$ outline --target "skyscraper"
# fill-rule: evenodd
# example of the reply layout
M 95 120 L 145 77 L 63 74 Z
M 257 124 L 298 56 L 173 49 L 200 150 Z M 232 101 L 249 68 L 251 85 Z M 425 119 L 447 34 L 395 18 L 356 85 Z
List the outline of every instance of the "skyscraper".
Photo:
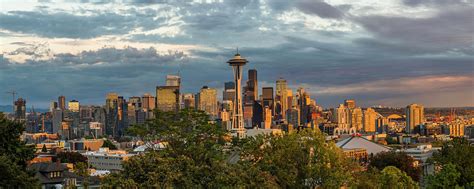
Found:
M 300 110 L 295 106 L 286 111 L 286 119 L 289 125 L 294 126 L 292 127 L 296 128 L 300 126 Z
M 408 133 L 412 133 L 412 132 L 415 127 L 416 126 L 422 124 L 424 121 L 424 108 L 422 105 L 416 104 L 411 104 L 406 107 L 406 123 L 405 132 Z
M 272 113 L 273 116 L 274 112 L 274 100 L 273 87 L 263 87 L 262 90 L 262 97 L 263 105 L 262 103 L 263 108 L 268 107 Z
M 364 132 L 369 133 L 371 133 L 376 132 L 377 114 L 374 109 L 370 108 L 368 108 L 364 111 L 363 122 L 364 122 L 363 127 Z
M 351 109 L 356 108 L 356 104 L 355 100 L 351 99 L 346 99 L 344 102 L 344 104 L 346 107 Z
M 288 105 L 287 86 L 287 81 L 281 78 L 276 81 L 276 96 L 275 100 L 276 100 L 275 115 L 282 119 L 286 118 L 286 110 L 288 109 Z
M 249 92 L 249 100 L 253 100 L 254 101 L 257 99 L 258 95 L 258 85 L 257 74 L 257 70 L 253 69 L 250 69 L 248 72 L 247 90 L 251 92 L 250 94 Z
M 141 109 L 142 107 L 142 103 L 141 98 L 136 96 L 131 96 L 133 97 L 129 97 L 129 101 L 128 103 L 132 106 L 134 106 L 134 109 L 137 110 Z
M 66 110 L 66 100 L 65 96 L 59 96 L 58 99 L 58 104 L 60 109 L 62 110 Z
M 360 107 L 358 108 L 349 109 L 350 114 L 350 121 L 351 127 L 355 128 L 357 131 L 361 131 L 363 128 L 363 112 L 361 108 Z M 375 125 L 375 120 L 374 123 Z M 375 129 L 375 126 L 374 127 Z
M 272 124 L 272 111 L 267 105 L 265 108 L 264 106 L 263 114 L 263 118 L 261 127 L 264 129 L 270 129 Z
M 195 99 L 195 95 L 191 93 L 185 93 L 187 94 L 183 94 L 183 98 L 184 108 L 194 109 L 195 107 L 196 102 Z
M 26 121 L 26 100 L 25 100 L 22 98 L 18 98 L 14 103 L 14 116 L 16 121 Z
M 176 86 L 180 87 L 181 83 L 181 79 L 180 76 L 176 75 L 167 75 L 166 78 L 166 86 Z
M 335 118 L 334 121 L 337 122 L 338 126 L 338 128 L 342 130 L 344 132 L 349 132 L 350 128 L 349 119 L 349 109 L 344 106 L 344 104 L 340 104 L 338 108 L 336 108 L 333 114 L 334 118 Z
M 119 101 L 117 93 L 108 93 L 106 99 L 106 126 L 105 133 L 110 136 L 116 136 L 118 132 L 118 101 Z
M 310 115 L 311 110 L 310 107 L 311 101 L 310 94 L 307 92 L 302 88 L 298 88 L 296 96 L 297 105 L 299 106 L 300 112 L 300 121 L 303 126 L 306 126 L 310 121 L 311 116 Z
M 72 112 L 79 112 L 79 110 L 80 106 L 79 101 L 75 100 L 72 100 L 68 102 L 68 110 Z
M 176 111 L 176 113 L 179 109 L 180 104 L 179 101 L 180 97 L 179 86 L 158 86 L 156 89 L 156 108 L 161 111 Z
M 235 99 L 235 83 L 233 82 L 226 82 L 224 85 L 223 97 L 223 101 L 229 100 L 233 102 Z
M 52 111 L 58 108 L 58 103 L 54 101 L 53 100 L 50 104 L 50 110 L 49 108 L 50 112 L 54 112 Z
M 155 97 L 148 93 L 145 93 L 142 97 L 142 105 L 143 109 L 150 110 L 156 109 L 155 108 L 155 103 L 156 105 L 155 98 Z
M 199 96 L 198 105 L 198 109 L 204 111 L 208 114 L 213 118 L 217 118 L 218 114 L 217 95 L 217 91 L 218 90 L 205 86 L 203 87 L 202 87 L 198 96 Z
M 262 101 L 260 100 L 256 100 L 258 101 L 254 101 L 253 106 L 252 126 L 254 127 L 258 127 L 260 128 L 263 121 L 263 110 Z
M 230 60 L 226 62 L 233 68 L 234 78 L 236 86 L 236 90 L 234 106 L 233 115 L 232 126 L 235 131 L 236 129 L 237 137 L 242 138 L 244 138 L 246 134 L 246 131 L 243 124 L 243 110 L 242 103 L 241 84 L 242 72 L 242 68 L 248 61 L 245 59 L 241 57 L 239 53 L 238 53 Z

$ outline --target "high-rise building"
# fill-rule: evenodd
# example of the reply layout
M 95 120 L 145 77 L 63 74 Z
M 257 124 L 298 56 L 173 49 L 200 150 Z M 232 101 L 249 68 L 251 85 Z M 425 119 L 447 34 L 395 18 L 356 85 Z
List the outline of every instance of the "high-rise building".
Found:
M 300 121 L 302 125 L 306 125 L 310 122 L 311 118 L 311 101 L 310 94 L 303 89 L 304 88 L 299 88 L 297 91 L 296 97 L 297 105 L 299 106 L 300 112 Z
M 160 86 L 156 88 L 156 108 L 161 111 L 176 111 L 176 113 L 179 109 L 180 104 L 179 102 L 180 96 L 179 87 L 177 86 Z
M 142 108 L 142 104 L 141 97 L 133 96 L 131 97 L 129 97 L 129 101 L 128 103 L 132 106 L 134 106 L 134 109 L 137 110 L 141 109 Z
M 258 85 L 257 74 L 257 70 L 253 69 L 250 69 L 248 72 L 248 78 L 246 87 L 244 89 L 244 103 L 251 103 L 256 100 L 257 100 L 258 94 Z
M 292 125 L 294 127 L 299 127 L 300 125 L 300 110 L 295 106 L 286 111 L 286 119 L 289 125 Z
M 286 111 L 288 108 L 288 100 L 287 91 L 288 93 L 287 86 L 287 81 L 281 78 L 276 81 L 276 96 L 275 101 L 276 99 L 275 115 L 282 119 L 286 118 Z
M 80 106 L 80 105 L 79 101 L 75 100 L 72 100 L 68 102 L 68 110 L 72 112 L 79 112 Z
M 292 89 L 287 89 L 287 103 L 286 107 L 289 109 L 292 109 L 295 104 L 296 106 L 296 102 L 293 101 L 297 99 L 293 97 L 293 93 Z M 294 108 L 298 108 L 300 107 L 296 107 Z
M 58 103 L 54 101 L 53 100 L 50 104 L 50 106 L 49 111 L 52 112 L 54 112 L 52 111 L 58 108 Z
M 66 110 L 66 100 L 65 96 L 59 96 L 58 99 L 58 104 L 60 109 L 62 110 Z
M 118 132 L 116 136 L 122 136 L 129 125 L 128 118 L 128 104 L 126 100 L 125 100 L 123 96 L 118 96 Z
M 258 96 L 258 90 L 257 71 L 254 69 L 252 69 L 248 71 L 248 77 L 247 84 L 244 88 L 244 93 L 243 106 L 245 127 L 248 128 L 252 128 L 254 125 L 253 119 L 254 115 L 254 104 Z M 260 125 L 260 123 L 257 124 Z
M 223 97 L 223 101 L 230 100 L 230 101 L 234 101 L 235 99 L 235 83 L 233 82 L 226 82 L 224 85 Z
M 174 75 L 167 75 L 166 78 L 166 86 L 176 86 L 180 87 L 181 85 L 181 80 L 180 76 Z
M 195 95 L 191 93 L 186 93 L 185 95 L 184 93 L 182 99 L 183 97 L 184 108 L 194 109 L 196 105 Z
M 154 110 L 155 108 L 155 103 L 156 105 L 155 98 L 155 97 L 148 93 L 145 93 L 142 97 L 142 105 L 143 109 L 150 110 Z
M 263 104 L 261 105 L 264 107 L 268 107 L 271 111 L 273 116 L 274 112 L 274 100 L 273 87 L 263 87 L 262 90 L 262 100 Z
M 349 132 L 350 127 L 349 120 L 349 109 L 347 108 L 342 104 L 340 104 L 338 108 L 334 109 L 334 114 L 333 112 L 334 120 L 338 126 L 338 128 L 345 132 Z
M 424 107 L 421 105 L 415 104 L 411 104 L 406 107 L 406 123 L 405 132 L 408 133 L 412 133 L 413 129 L 418 125 L 423 124 L 424 120 Z
M 16 121 L 26 121 L 26 100 L 25 100 L 22 98 L 18 98 L 14 103 L 14 116 Z
M 449 135 L 452 137 L 464 137 L 465 123 L 463 123 L 463 121 L 459 119 L 456 119 L 456 120 L 450 123 L 449 126 Z
M 118 103 L 119 99 L 117 93 L 108 93 L 106 99 L 106 124 L 105 133 L 110 136 L 116 136 L 118 132 L 118 113 L 119 109 L 118 108 Z
M 351 99 L 346 99 L 344 102 L 344 106 L 345 106 L 350 109 L 356 108 L 356 104 L 355 100 Z
M 54 110 L 53 109 L 52 116 L 52 133 L 58 133 L 61 128 L 62 123 L 63 119 L 63 110 L 62 110 L 58 108 Z
M 363 129 L 365 133 L 371 133 L 376 132 L 377 114 L 374 109 L 370 108 L 367 108 L 364 112 L 363 120 L 364 124 L 363 125 Z
M 238 53 L 230 60 L 226 62 L 233 68 L 234 80 L 236 85 L 235 89 L 236 93 L 235 96 L 233 112 L 232 121 L 232 127 L 235 132 L 236 130 L 237 136 L 238 138 L 242 138 L 246 137 L 246 131 L 244 127 L 243 112 L 241 87 L 242 69 L 244 65 L 248 62 L 246 59 L 241 57 L 239 53 Z
M 208 114 L 213 118 L 217 118 L 218 114 L 217 95 L 217 91 L 218 90 L 205 86 L 203 87 L 202 87 L 198 96 L 198 109 L 204 111 Z
M 352 128 L 354 128 L 358 131 L 361 131 L 363 128 L 363 112 L 361 108 L 351 108 L 353 109 L 349 109 L 350 115 L 349 113 L 350 119 L 350 123 Z
M 263 117 L 263 121 L 261 127 L 264 129 L 270 129 L 272 124 L 272 114 L 273 114 L 271 109 L 267 106 L 265 108 L 264 106 Z
M 261 128 L 261 125 L 263 121 L 263 110 L 262 101 L 258 100 L 259 101 L 254 101 L 253 106 L 252 126 L 255 127 Z

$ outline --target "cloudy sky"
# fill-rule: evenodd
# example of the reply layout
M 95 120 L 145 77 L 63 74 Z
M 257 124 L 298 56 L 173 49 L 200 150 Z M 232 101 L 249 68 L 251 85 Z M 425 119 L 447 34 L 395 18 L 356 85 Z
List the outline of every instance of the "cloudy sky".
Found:
M 9 104 L 12 97 L 3 91 L 15 90 L 27 100 L 28 106 L 45 107 L 60 95 L 65 95 L 67 100 L 76 99 L 85 104 L 104 104 L 106 92 L 116 92 L 127 97 L 154 91 L 155 86 L 164 84 L 165 75 L 180 72 L 185 92 L 196 92 L 204 85 L 222 89 L 224 82 L 232 79 L 231 69 L 224 62 L 234 54 L 237 46 L 242 55 L 250 61 L 244 69 L 254 68 L 258 70 L 259 86 L 274 86 L 276 78 L 285 78 L 294 90 L 299 87 L 307 88 L 318 103 L 326 107 L 336 106 L 347 98 L 355 98 L 360 106 L 376 105 L 401 106 L 416 102 L 429 106 L 474 106 L 474 4 L 468 0 L 225 0 L 216 1 L 194 0 L 96 0 L 34 1 L 0 0 L 0 104 Z

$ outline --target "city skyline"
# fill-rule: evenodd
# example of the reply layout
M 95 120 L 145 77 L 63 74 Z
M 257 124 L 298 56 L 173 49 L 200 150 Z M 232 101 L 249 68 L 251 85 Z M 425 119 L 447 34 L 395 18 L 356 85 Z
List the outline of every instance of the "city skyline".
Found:
M 18 92 L 17 96 L 26 99 L 28 106 L 46 108 L 62 94 L 69 100 L 76 99 L 82 104 L 103 105 L 106 93 L 115 92 L 124 97 L 140 96 L 147 92 L 153 94 L 157 86 L 165 85 L 165 75 L 180 73 L 183 93 L 197 93 L 202 86 L 216 88 L 220 101 L 224 83 L 232 80 L 226 60 L 235 53 L 236 47 L 252 64 L 244 68 L 244 74 L 251 68 L 259 72 L 258 94 L 262 94 L 261 87 L 275 87 L 276 80 L 283 77 L 294 92 L 301 86 L 307 90 L 316 101 L 324 107 L 336 107 L 345 99 L 356 99 L 359 107 L 375 105 L 402 107 L 412 103 L 419 103 L 427 107 L 447 107 L 474 106 L 474 95 L 473 40 L 474 26 L 471 15 L 474 8 L 468 1 L 454 1 L 447 3 L 432 1 L 388 1 L 373 3 L 367 1 L 347 2 L 333 0 L 329 1 L 218 1 L 210 3 L 165 2 L 161 3 L 127 1 L 123 3 L 111 3 L 96 1 L 85 3 L 56 3 L 0 0 L 0 82 L 3 90 L 0 94 L 0 105 L 12 104 L 11 95 L 4 92 L 14 90 Z M 247 73 L 242 80 L 247 81 Z

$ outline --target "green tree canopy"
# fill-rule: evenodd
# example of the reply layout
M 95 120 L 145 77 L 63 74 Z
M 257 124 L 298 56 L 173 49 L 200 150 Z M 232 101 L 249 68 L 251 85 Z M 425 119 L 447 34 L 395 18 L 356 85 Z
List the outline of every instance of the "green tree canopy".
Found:
M 2 170 L 0 176 L 0 188 L 4 187 L 7 188 L 28 188 L 33 187 L 38 185 L 37 181 L 34 177 L 34 173 L 27 170 L 27 161 L 31 160 L 34 156 L 34 150 L 32 146 L 26 146 L 25 142 L 20 140 L 20 136 L 24 130 L 23 124 L 18 122 L 14 122 L 6 119 L 2 113 L 0 113 L 0 170 Z
M 80 162 L 85 163 L 87 163 L 87 157 L 86 157 L 81 154 L 77 152 L 61 152 L 57 154 L 57 158 L 63 163 L 71 163 L 76 164 Z
M 221 175 L 228 170 L 230 170 L 226 163 L 225 154 L 223 150 L 225 142 L 223 140 L 225 133 L 216 125 L 209 123 L 208 115 L 201 111 L 182 110 L 177 113 L 173 112 L 165 112 L 155 111 L 155 119 L 147 121 L 144 125 L 137 125 L 130 128 L 129 132 L 141 137 L 153 147 L 153 144 L 157 142 L 165 142 L 167 148 L 159 150 L 151 150 L 142 156 L 136 156 L 124 163 L 124 171 L 119 174 L 113 174 L 104 180 L 104 187 L 128 186 L 141 187 L 152 187 L 201 188 L 218 187 L 220 182 L 225 182 L 225 175 Z
M 454 138 L 454 140 L 443 143 L 442 149 L 438 152 L 434 153 L 432 159 L 431 159 L 435 164 L 439 166 L 444 167 L 450 164 L 454 165 L 455 169 L 460 173 L 460 177 L 458 181 L 458 185 L 462 186 L 466 186 L 470 185 L 474 183 L 474 146 L 470 145 L 468 140 L 464 138 Z
M 370 162 L 369 166 L 372 167 L 382 170 L 386 167 L 389 166 L 394 166 L 404 172 L 412 178 L 413 180 L 418 181 L 421 173 L 421 168 L 415 166 L 415 161 L 414 159 L 403 152 L 398 152 L 390 151 L 388 152 L 381 152 L 370 158 Z
M 111 150 L 116 150 L 118 149 L 112 142 L 108 140 L 104 140 L 104 142 L 102 146 L 102 147 L 107 148 L 109 148 Z
M 386 166 L 381 172 L 380 183 L 381 187 L 379 188 L 390 189 L 413 189 L 418 188 L 418 186 L 416 182 L 412 180 L 412 178 L 402 171 L 396 167 L 394 166 Z
M 278 136 L 260 136 L 231 143 L 229 139 L 229 135 L 218 126 L 209 122 L 208 115 L 201 111 L 183 110 L 176 112 L 155 112 L 155 119 L 147 121 L 144 125 L 133 126 L 129 131 L 149 142 L 163 142 L 167 148 L 159 150 L 151 150 L 142 155 L 134 156 L 123 164 L 124 171 L 110 175 L 103 180 L 103 188 L 125 187 L 130 188 L 236 188 L 267 188 L 292 187 L 309 188 L 314 186 L 329 187 L 339 187 L 345 184 L 350 177 L 351 165 L 333 143 L 326 144 L 322 133 L 315 131 L 305 131 L 300 133 Z
M 260 135 L 254 138 L 250 138 L 244 145 L 241 154 L 241 163 L 249 162 L 253 166 L 273 176 L 276 182 L 280 187 L 287 188 L 312 188 L 316 187 L 331 188 L 336 188 L 345 185 L 350 177 L 351 172 L 354 168 L 350 161 L 343 155 L 342 150 L 333 143 L 326 143 L 324 135 L 317 130 L 308 129 L 280 136 L 270 135 Z
M 461 175 L 456 169 L 455 165 L 448 163 L 442 167 L 441 171 L 432 175 L 428 175 L 426 179 L 426 188 L 431 189 L 452 188 L 454 188 L 459 187 L 458 183 Z

